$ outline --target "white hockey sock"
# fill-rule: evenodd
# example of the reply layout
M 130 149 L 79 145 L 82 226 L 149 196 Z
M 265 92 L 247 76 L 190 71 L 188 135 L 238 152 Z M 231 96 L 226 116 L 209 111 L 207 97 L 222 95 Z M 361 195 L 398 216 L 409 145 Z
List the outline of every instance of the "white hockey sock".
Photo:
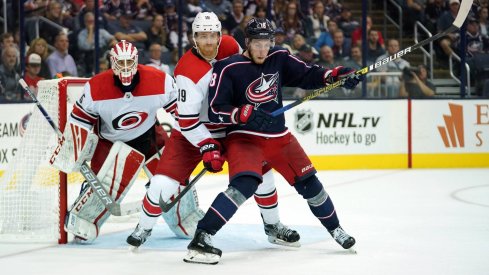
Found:
M 160 196 L 164 201 L 168 201 L 177 191 L 179 186 L 178 182 L 166 176 L 162 175 L 156 175 L 151 178 L 151 182 L 149 188 L 145 197 L 143 201 L 143 211 L 141 212 L 139 224 L 141 227 L 147 230 L 152 229 L 156 223 L 157 219 L 161 214 L 162 212 L 159 206 L 159 202 Z
M 254 195 L 255 200 L 259 207 L 264 223 L 269 224 L 274 224 L 280 221 L 278 206 L 278 199 L 276 189 L 274 183 L 273 173 L 271 170 L 263 175 L 263 181 L 258 187 Z

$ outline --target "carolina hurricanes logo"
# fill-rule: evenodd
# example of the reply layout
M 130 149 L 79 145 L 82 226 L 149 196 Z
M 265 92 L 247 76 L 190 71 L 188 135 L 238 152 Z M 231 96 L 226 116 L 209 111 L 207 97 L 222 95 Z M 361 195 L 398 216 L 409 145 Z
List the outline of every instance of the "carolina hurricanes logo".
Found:
M 114 129 L 119 130 L 129 130 L 137 127 L 140 125 L 147 119 L 148 115 L 147 113 L 143 112 L 132 111 L 132 112 L 125 113 L 117 117 L 112 121 L 112 125 Z
M 246 89 L 246 96 L 248 100 L 256 105 L 259 105 L 268 102 L 273 101 L 277 102 L 278 86 L 278 80 L 277 82 L 279 76 L 278 72 L 274 74 L 269 74 L 265 75 L 262 73 L 261 77 L 252 82 Z

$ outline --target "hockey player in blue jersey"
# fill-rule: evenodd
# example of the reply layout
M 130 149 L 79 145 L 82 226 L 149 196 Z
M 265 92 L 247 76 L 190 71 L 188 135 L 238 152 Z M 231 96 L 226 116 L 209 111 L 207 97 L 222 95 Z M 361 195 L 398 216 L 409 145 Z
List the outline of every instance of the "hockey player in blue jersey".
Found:
M 247 50 L 241 55 L 235 55 L 216 63 L 209 87 L 209 118 L 211 122 L 227 125 L 227 137 L 224 142 L 229 168 L 230 183 L 227 189 L 216 197 L 203 219 L 198 222 L 196 234 L 188 247 L 188 252 L 183 261 L 210 264 L 217 264 L 223 251 L 212 246 L 211 239 L 234 214 L 237 210 L 255 191 L 262 180 L 261 171 L 262 163 L 267 162 L 288 181 L 307 202 L 312 212 L 336 241 L 345 249 L 351 248 L 355 243 L 355 239 L 345 232 L 341 226 L 331 199 L 316 175 L 316 170 L 296 138 L 288 131 L 283 114 L 273 118 L 270 113 L 282 107 L 281 86 L 300 87 L 306 89 L 316 89 L 343 79 L 343 88 L 352 89 L 361 81 L 361 77 L 354 74 L 354 69 L 343 67 L 328 69 L 318 66 L 309 66 L 280 47 L 274 47 L 274 30 L 269 20 L 252 18 L 245 28 Z

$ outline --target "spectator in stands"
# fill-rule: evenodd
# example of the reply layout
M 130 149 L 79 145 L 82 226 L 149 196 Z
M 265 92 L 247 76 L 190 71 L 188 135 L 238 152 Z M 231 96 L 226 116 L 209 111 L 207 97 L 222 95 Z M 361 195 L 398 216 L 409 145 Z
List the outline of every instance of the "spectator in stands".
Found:
M 232 10 L 232 5 L 230 1 L 224 0 L 205 0 L 203 1 L 204 11 L 213 12 L 217 15 L 221 22 L 226 20 L 226 14 Z
M 245 13 L 245 15 L 251 16 L 255 16 L 253 15 L 256 14 L 256 9 L 257 11 L 258 7 L 264 8 L 266 11 L 267 5 L 267 0 L 248 0 L 246 4 L 245 2 L 245 9 L 244 7 Z M 280 14 L 282 12 L 281 10 Z
M 297 35 L 294 35 L 291 45 L 291 49 L 290 52 L 295 55 L 297 55 L 300 48 L 307 43 L 304 37 L 300 34 L 295 34 Z
M 437 22 L 437 32 L 441 32 L 449 28 L 452 24 L 458 13 L 460 6 L 459 0 L 449 0 L 449 10 L 444 12 L 439 18 Z M 453 51 L 452 47 L 454 42 L 459 38 L 459 32 L 452 32 L 443 37 L 438 40 L 439 45 L 442 51 L 442 57 L 448 57 L 452 55 Z
M 222 22 L 222 26 L 230 31 L 237 27 L 243 19 L 245 15 L 244 14 L 244 8 L 243 1 L 241 0 L 233 0 L 232 5 L 232 10 L 227 13 L 226 14 L 226 19 Z
M 11 33 L 7 32 L 0 35 L 0 55 L 1 57 L 1 53 L 5 48 L 12 47 L 16 49 L 16 54 L 17 58 L 16 61 L 18 65 L 20 60 L 20 55 L 19 51 L 18 46 L 15 42 L 14 37 Z
M 333 33 L 339 30 L 337 23 L 333 20 L 329 20 L 327 24 L 328 28 L 328 31 L 324 32 L 321 33 L 317 41 L 315 42 L 314 46 L 318 51 L 322 46 L 327 45 L 331 47 L 332 47 L 334 43 L 333 40 Z
M 353 68 L 356 70 L 363 68 L 362 59 L 362 49 L 359 47 L 361 46 L 352 46 L 351 48 L 350 59 L 346 60 L 348 61 L 341 62 L 341 65 L 347 67 Z
M 57 24 L 59 26 L 53 26 L 52 24 L 42 21 L 39 22 L 39 32 L 40 37 L 44 38 L 50 45 L 54 44 L 55 38 L 60 31 L 64 31 L 67 33 L 68 30 L 73 28 L 73 20 L 69 19 L 63 18 L 62 11 L 62 6 L 59 2 L 55 1 L 51 1 L 48 6 L 45 17 L 53 23 Z
M 428 1 L 428 3 L 426 3 L 425 14 L 425 24 L 429 31 L 434 35 L 437 31 L 437 22 L 438 20 L 441 16 L 448 8 L 446 4 L 447 2 L 444 0 L 435 0 L 431 1 Z
M 37 38 L 33 40 L 32 40 L 29 46 L 29 50 L 27 51 L 26 56 L 28 56 L 33 53 L 34 53 L 38 54 L 41 58 L 41 69 L 39 75 L 39 76 L 44 78 L 47 79 L 51 79 L 51 76 L 48 65 L 47 65 L 46 61 L 49 55 L 47 43 L 43 38 Z
M 340 61 L 341 60 L 347 60 L 351 51 L 351 42 L 350 38 L 345 38 L 344 33 L 342 30 L 337 30 L 333 35 L 333 46 L 332 48 L 336 58 L 336 60 Z
M 316 57 L 317 57 L 317 53 L 310 45 L 306 44 L 305 44 L 299 48 L 297 56 L 300 57 L 298 58 L 307 64 L 310 65 L 317 63 L 318 61 Z
M 343 32 L 345 37 L 350 38 L 351 34 L 356 28 L 360 26 L 359 22 L 353 19 L 352 14 L 349 8 L 343 7 L 341 11 L 339 19 L 335 20 L 338 24 L 338 26 Z
M 427 68 L 423 65 L 418 65 L 417 69 L 413 70 L 408 67 L 404 67 L 400 88 L 400 96 L 403 97 L 416 98 L 420 98 L 433 97 L 435 94 L 436 88 L 428 79 L 428 73 Z
M 116 24 L 111 32 L 118 41 L 123 40 L 129 41 L 139 49 L 139 50 L 144 52 L 145 46 L 145 41 L 147 40 L 147 36 L 145 32 L 140 28 L 132 23 L 132 16 L 128 14 L 122 14 L 119 19 L 119 24 Z
M 266 7 L 264 7 L 258 6 L 256 9 L 254 14 L 253 17 L 257 18 L 266 19 L 267 17 L 266 11 Z M 274 27 L 275 25 L 275 23 L 273 22 L 271 22 Z
M 135 11 L 134 18 L 136 20 L 143 20 L 150 21 L 153 19 L 154 15 L 153 7 L 150 1 L 151 0 L 136 0 L 135 2 L 134 13 Z
M 178 29 L 176 28 L 174 28 L 170 31 L 169 36 L 169 42 L 174 50 L 172 51 L 177 52 L 178 52 L 178 38 L 179 40 Z M 186 35 L 188 31 L 188 28 L 186 24 L 183 24 L 182 27 L 182 33 L 184 34 L 182 38 L 182 48 L 185 48 L 190 42 L 188 38 L 188 35 Z
M 5 100 L 21 100 L 21 88 L 18 82 L 21 78 L 20 74 L 20 70 L 17 64 L 17 51 L 15 47 L 10 46 L 3 49 L 1 56 L 2 63 L 0 66 L 0 90 L 1 88 L 0 97 L 0 101 Z
M 170 75 L 172 75 L 170 71 L 170 67 L 163 62 L 162 57 L 162 47 L 159 43 L 154 43 L 150 45 L 149 50 L 149 59 L 146 65 L 153 67 Z
M 423 25 L 425 22 L 425 17 L 424 12 L 426 8 L 425 5 L 426 0 L 404 0 L 403 9 L 404 34 L 408 35 L 412 35 L 414 32 L 414 26 L 416 21 L 420 21 Z
M 342 6 L 339 4 L 338 4 L 336 0 L 324 0 L 323 3 L 324 1 L 325 14 L 331 18 L 331 20 L 337 20 L 339 17 L 342 10 Z
M 110 61 L 106 58 L 100 58 L 99 61 L 99 73 L 103 72 L 108 70 L 110 66 Z
M 26 71 L 25 69 L 24 79 L 26 83 L 29 87 L 34 93 L 37 97 L 37 85 L 38 81 L 42 80 L 45 78 L 39 76 L 39 75 L 41 68 L 41 62 L 42 62 L 41 58 L 38 54 L 34 53 L 28 55 L 26 61 Z M 24 95 L 24 99 L 30 99 L 30 97 L 26 92 Z
M 245 41 L 245 36 L 244 29 L 248 22 L 252 17 L 252 16 L 245 15 L 243 19 L 238 26 L 239 27 L 234 28 L 230 33 L 235 39 L 238 43 L 242 49 L 245 49 L 246 48 Z
M 385 54 L 385 50 L 381 45 L 379 39 L 380 41 L 380 32 L 376 30 L 371 29 L 368 33 L 368 38 L 367 59 L 367 63 L 371 64 L 375 62 L 379 56 Z
M 55 77 L 57 73 L 68 74 L 72 76 L 78 76 L 76 64 L 72 56 L 68 53 L 69 43 L 68 36 L 64 32 L 60 32 L 56 37 L 54 42 L 55 51 L 50 54 L 47 59 L 46 62 L 49 68 L 51 78 Z
M 296 2 L 291 1 L 286 5 L 286 9 L 282 17 L 277 23 L 277 27 L 282 27 L 287 35 L 288 39 L 292 40 L 296 34 L 304 35 L 304 31 L 303 24 L 298 12 L 298 7 Z
M 489 36 L 489 31 L 488 8 L 486 7 L 481 7 L 480 9 L 479 7 L 478 16 L 479 26 L 481 34 L 483 37 L 488 38 Z
M 282 47 L 288 50 L 290 51 L 288 52 L 292 52 L 292 49 L 290 45 L 286 43 L 286 35 L 283 29 L 279 27 L 275 31 L 275 45 Z
M 85 28 L 80 31 L 77 37 L 77 42 L 80 56 L 82 60 L 81 64 L 79 64 L 83 71 L 79 75 L 92 76 L 95 71 L 94 65 L 95 51 L 95 15 L 91 12 L 86 12 L 84 18 L 84 22 Z M 100 52 L 104 52 L 111 48 L 116 42 L 115 38 L 109 32 L 102 28 L 99 28 L 99 46 Z
M 487 52 L 489 48 L 489 42 L 487 38 L 484 38 L 479 30 L 479 22 L 475 17 L 469 16 L 467 20 L 466 31 L 466 53 L 468 58 L 473 58 L 479 54 L 483 54 Z M 455 44 L 455 48 L 460 49 L 460 38 Z
M 178 27 L 178 16 L 174 2 L 171 0 L 166 0 L 164 6 L 164 14 L 163 14 L 166 20 L 165 24 L 168 31 L 168 32 L 172 31 L 176 31 Z M 184 17 L 182 20 L 183 20 L 184 22 L 188 20 Z M 172 50 L 174 49 L 169 49 Z
M 351 41 L 352 46 L 361 45 L 362 36 L 363 32 L 363 26 L 359 26 L 352 32 L 351 37 Z M 367 38 L 368 40 L 368 36 L 369 32 L 372 28 L 373 22 L 372 23 L 372 18 L 369 16 L 366 17 L 366 22 Z M 380 31 L 376 34 L 378 35 L 378 41 L 381 47 L 385 49 L 385 46 L 383 37 L 381 32 Z
M 75 28 L 78 30 L 85 28 L 84 17 L 87 12 L 91 12 L 95 15 L 95 0 L 84 0 L 84 4 L 80 9 L 80 10 L 77 14 L 75 20 Z M 99 5 L 99 19 L 98 17 L 99 27 L 102 28 L 107 29 L 108 27 L 106 18 L 104 16 L 103 9 L 104 5 Z
M 116 23 L 118 18 L 119 18 L 123 15 L 128 15 L 132 18 L 136 14 L 136 10 L 135 1 L 127 0 L 109 0 L 104 2 L 104 11 L 103 15 L 109 24 L 108 28 L 110 29 L 112 24 Z
M 400 79 L 398 76 L 387 76 L 382 78 L 386 91 L 387 97 L 399 97 Z M 404 68 L 405 68 L 410 66 L 409 62 L 400 57 L 385 64 L 377 69 L 380 72 L 402 72 Z M 389 39 L 387 43 L 387 53 L 383 55 L 379 56 L 376 62 L 382 62 L 382 60 L 396 53 L 400 50 L 399 41 L 395 39 Z
M 184 6 L 183 10 L 183 14 L 187 20 L 186 19 L 187 24 L 192 24 L 193 21 L 196 15 L 204 10 L 200 2 L 200 0 L 187 0 L 187 4 Z
M 316 64 L 326 68 L 334 68 L 338 66 L 338 64 L 335 60 L 335 58 L 333 50 L 329 46 L 325 45 L 324 45 L 320 48 L 319 55 L 319 60 Z
M 328 31 L 327 24 L 330 19 L 325 13 L 324 4 L 320 1 L 315 1 L 312 14 L 307 17 L 305 21 L 305 27 L 307 36 L 310 38 L 308 42 L 311 43 L 315 43 L 322 33 Z
M 153 19 L 152 22 L 151 26 L 146 30 L 147 39 L 145 43 L 147 49 L 148 48 L 149 50 L 150 45 L 154 43 L 158 43 L 162 46 L 162 50 L 163 52 L 167 52 L 170 50 L 167 48 L 168 38 L 168 33 L 165 24 L 165 20 L 162 14 L 156 14 Z
M 24 3 L 24 11 L 26 15 L 26 17 L 39 16 L 44 16 L 43 12 L 45 7 L 46 9 L 50 1 L 46 0 L 26 0 Z

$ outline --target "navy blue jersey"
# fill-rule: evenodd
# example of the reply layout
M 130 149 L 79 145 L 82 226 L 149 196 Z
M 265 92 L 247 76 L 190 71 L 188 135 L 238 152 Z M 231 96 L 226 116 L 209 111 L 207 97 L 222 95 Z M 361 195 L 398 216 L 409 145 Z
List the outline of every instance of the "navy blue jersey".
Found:
M 283 113 L 277 117 L 277 123 L 272 124 L 267 130 L 259 132 L 247 125 L 238 125 L 234 118 L 237 108 L 246 104 L 251 104 L 269 113 L 283 107 L 281 90 L 282 86 L 295 87 L 306 89 L 322 88 L 325 84 L 324 79 L 326 69 L 317 65 L 309 66 L 283 48 L 274 46 L 270 51 L 264 63 L 260 65 L 254 63 L 244 55 L 234 55 L 218 62 L 214 66 L 212 78 L 209 88 L 208 98 L 210 106 L 208 114 L 210 122 L 230 125 L 227 130 L 228 133 L 239 131 L 245 133 L 270 137 L 284 135 L 287 131 Z

